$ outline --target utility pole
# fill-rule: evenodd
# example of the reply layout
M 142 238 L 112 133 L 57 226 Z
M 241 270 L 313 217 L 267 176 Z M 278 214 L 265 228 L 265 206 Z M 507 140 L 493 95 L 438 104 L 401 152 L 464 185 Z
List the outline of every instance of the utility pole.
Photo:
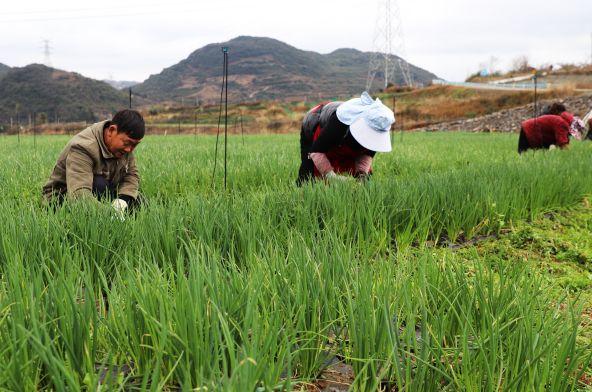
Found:
M 403 59 L 405 53 L 405 49 L 402 24 L 399 7 L 396 0 L 379 0 L 378 13 L 373 44 L 373 49 L 370 60 L 366 85 L 366 90 L 370 92 L 375 78 L 377 74 L 382 73 L 384 78 L 384 88 L 388 87 L 389 83 L 395 84 L 397 79 L 407 86 L 413 86 L 413 81 L 407 61 Z
M 223 47 L 222 49 L 224 61 L 224 69 L 223 73 L 224 79 L 224 90 L 225 94 L 224 101 L 224 108 L 225 112 L 224 117 L 224 189 L 227 190 L 227 146 L 228 134 L 227 130 L 228 126 L 228 51 L 228 47 Z
M 197 106 L 196 109 L 194 111 L 194 138 L 197 138 Z
M 36 149 L 36 144 L 37 146 L 36 139 L 36 114 L 34 111 L 33 116 L 33 130 L 34 146 L 35 151 Z

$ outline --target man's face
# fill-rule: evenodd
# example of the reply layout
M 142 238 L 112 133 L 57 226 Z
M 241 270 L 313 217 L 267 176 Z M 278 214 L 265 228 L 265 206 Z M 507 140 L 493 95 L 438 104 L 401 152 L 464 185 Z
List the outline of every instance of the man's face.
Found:
M 112 124 L 105 130 L 104 135 L 104 140 L 106 145 L 109 150 L 116 158 L 120 158 L 127 154 L 131 153 L 137 146 L 141 141 L 141 139 L 134 139 L 130 137 L 124 132 L 118 132 L 117 125 Z

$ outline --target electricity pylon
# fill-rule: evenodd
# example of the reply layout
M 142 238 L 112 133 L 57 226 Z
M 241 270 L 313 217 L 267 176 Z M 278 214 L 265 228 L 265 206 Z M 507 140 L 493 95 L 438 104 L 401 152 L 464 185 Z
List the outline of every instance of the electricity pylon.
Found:
M 370 60 L 366 86 L 366 90 L 370 91 L 377 73 L 382 73 L 384 76 L 384 87 L 399 80 L 406 86 L 413 86 L 413 81 L 407 61 L 403 58 L 405 51 L 404 38 L 399 6 L 396 0 L 379 0 L 378 12 L 373 43 L 373 49 Z
M 51 61 L 51 51 L 52 49 L 50 45 L 50 41 L 46 39 L 42 40 L 44 47 L 44 65 L 50 67 L 52 66 Z

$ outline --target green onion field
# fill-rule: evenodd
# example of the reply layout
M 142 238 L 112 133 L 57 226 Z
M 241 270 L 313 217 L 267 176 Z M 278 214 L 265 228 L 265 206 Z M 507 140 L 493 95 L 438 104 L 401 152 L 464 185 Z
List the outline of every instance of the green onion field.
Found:
M 396 133 L 391 154 L 377 154 L 372 179 L 364 184 L 350 182 L 294 186 L 299 163 L 298 135 L 231 135 L 228 144 L 228 190 L 223 187 L 223 142 L 221 138 L 216 175 L 213 179 L 215 136 L 147 136 L 136 151 L 146 206 L 123 221 L 114 218 L 109 203 L 72 202 L 54 210 L 41 201 L 41 188 L 68 138 L 64 136 L 1 136 L 0 195 L 0 390 L 50 390 L 319 391 L 336 362 L 350 369 L 340 387 L 360 391 L 566 391 L 590 389 L 592 342 L 592 214 L 587 201 L 592 192 L 592 143 L 573 142 L 570 150 L 517 154 L 516 134 Z

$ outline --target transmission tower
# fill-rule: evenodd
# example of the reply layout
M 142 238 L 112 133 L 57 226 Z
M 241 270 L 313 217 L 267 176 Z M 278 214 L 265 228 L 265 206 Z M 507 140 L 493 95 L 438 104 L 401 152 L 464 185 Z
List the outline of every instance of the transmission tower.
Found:
M 50 67 L 52 66 L 51 61 L 51 51 L 52 49 L 50 45 L 50 41 L 46 39 L 42 39 L 44 54 L 44 65 Z
M 379 0 L 377 19 L 373 43 L 373 49 L 370 60 L 366 86 L 366 90 L 370 91 L 376 75 L 380 73 L 384 75 L 384 87 L 386 88 L 389 83 L 394 83 L 398 80 L 402 81 L 405 86 L 413 86 L 413 80 L 410 73 L 409 64 L 404 59 L 405 51 L 404 38 L 399 6 L 397 0 Z

